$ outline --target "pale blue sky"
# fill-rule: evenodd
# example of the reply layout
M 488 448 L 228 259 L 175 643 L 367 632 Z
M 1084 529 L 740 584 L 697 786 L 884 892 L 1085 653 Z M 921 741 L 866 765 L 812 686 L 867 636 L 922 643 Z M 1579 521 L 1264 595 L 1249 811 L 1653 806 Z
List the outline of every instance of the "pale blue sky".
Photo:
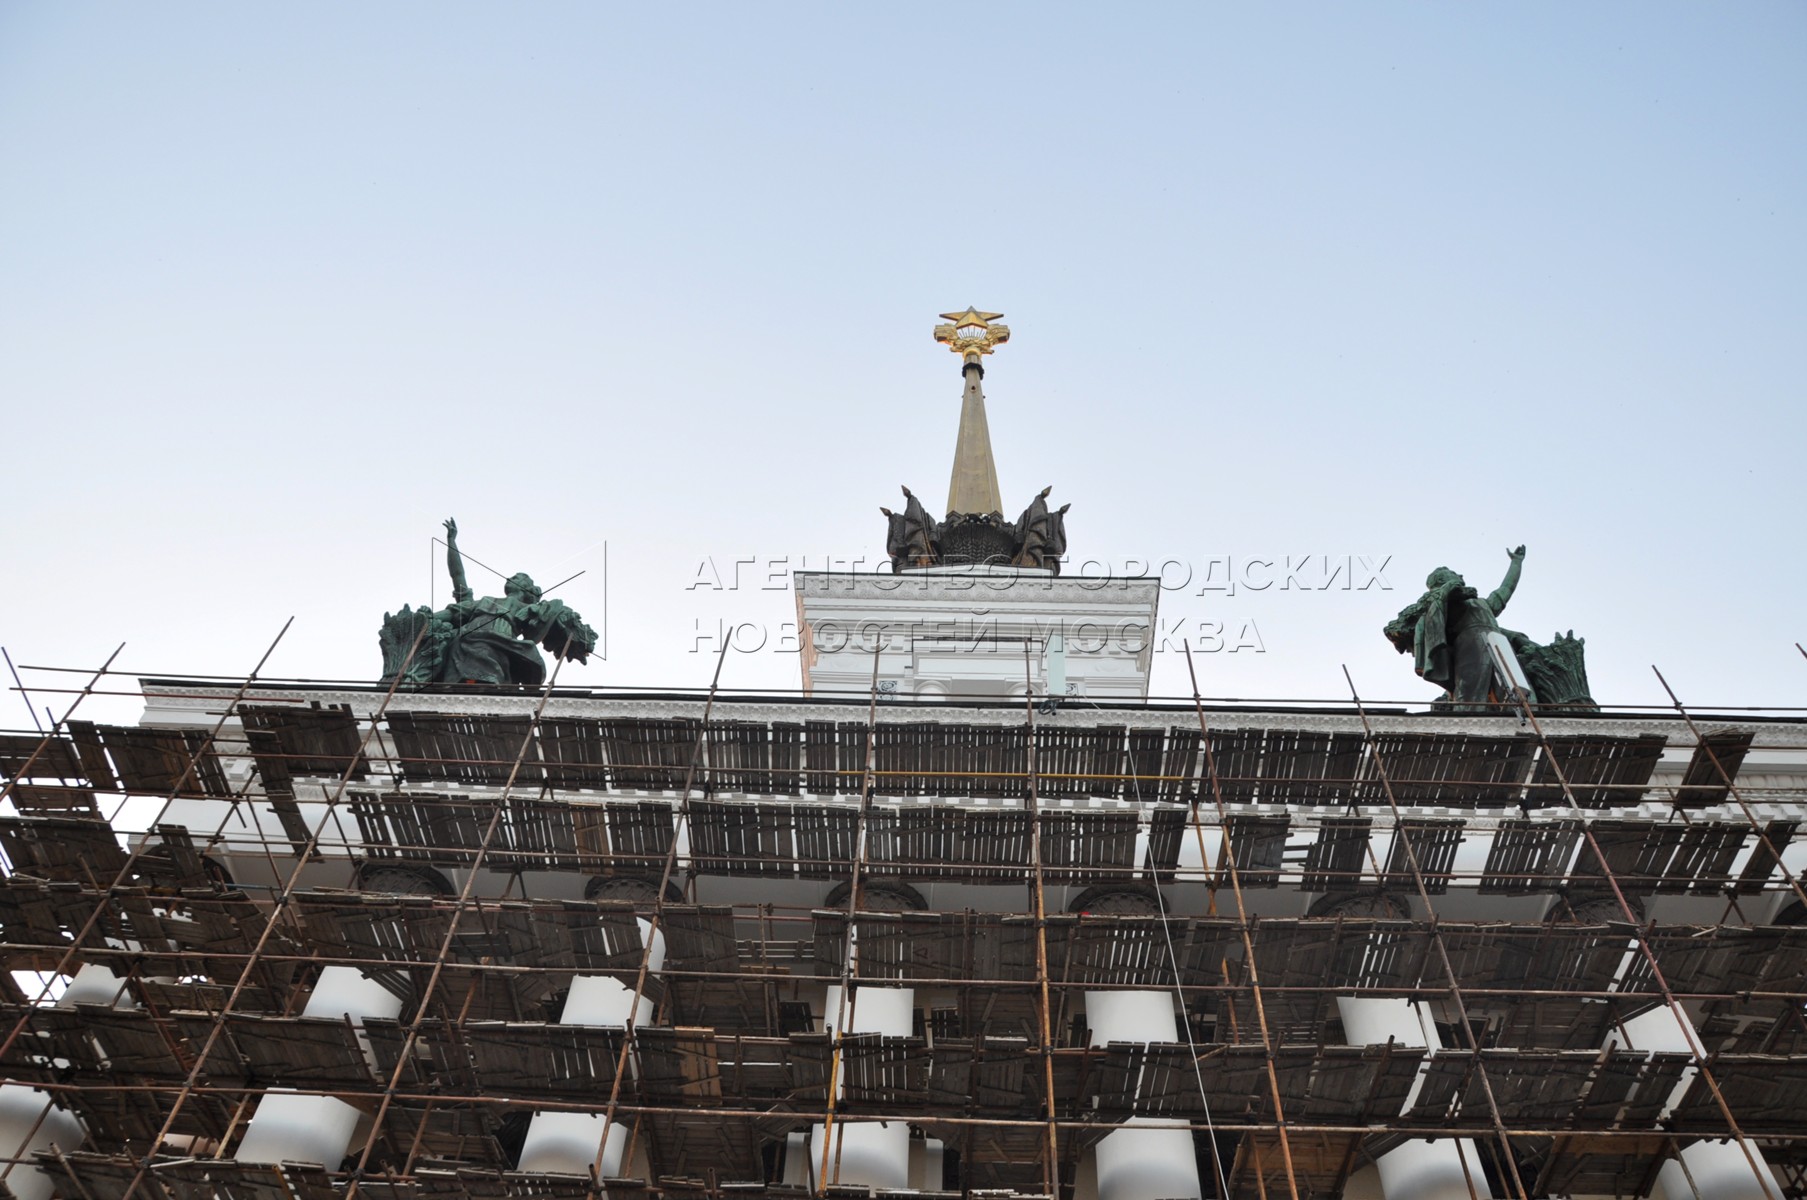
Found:
M 157 672 L 247 670 L 289 614 L 298 619 L 271 663 L 283 675 L 373 677 L 381 613 L 427 595 L 430 536 L 454 513 L 479 558 L 550 581 L 589 567 L 562 595 L 590 615 L 602 610 L 600 542 L 609 543 L 610 661 L 566 671 L 571 684 L 706 684 L 697 626 L 792 618 L 789 591 L 688 591 L 703 560 L 876 557 L 899 481 L 940 502 L 958 415 L 958 364 L 928 339 L 937 312 L 971 304 L 1004 311 L 1015 333 L 985 380 L 1007 508 L 1054 484 L 1077 556 L 1109 561 L 1319 554 L 1389 557 L 1390 591 L 1168 593 L 1169 621 L 1256 622 L 1267 652 L 1203 656 L 1207 693 L 1341 698 L 1345 661 L 1368 696 L 1426 695 L 1377 630 L 1442 562 L 1491 587 L 1516 542 L 1531 549 L 1509 626 L 1583 633 L 1601 700 L 1658 703 L 1655 662 L 1690 702 L 1807 703 L 1802 399 L 1807 353 L 1807 8 L 1798 4 L 1196 5 L 102 5 L 0 2 L 0 391 L 7 455 L 0 638 L 19 662 L 89 665 L 126 640 L 123 664 Z M 795 660 L 768 651 L 731 662 L 728 685 L 790 686 Z M 1157 690 L 1183 687 L 1183 663 L 1159 657 Z

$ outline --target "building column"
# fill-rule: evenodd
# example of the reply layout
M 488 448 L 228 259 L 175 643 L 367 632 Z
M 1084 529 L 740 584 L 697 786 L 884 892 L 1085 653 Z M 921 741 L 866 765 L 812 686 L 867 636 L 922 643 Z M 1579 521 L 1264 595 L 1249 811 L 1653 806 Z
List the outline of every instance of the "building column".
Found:
M 1762 1182 L 1738 1140 L 1702 1140 L 1685 1145 L 1679 1152 L 1679 1162 L 1672 1158 L 1663 1165 L 1651 1193 L 1652 1200 L 1755 1200 L 1781 1200 L 1784 1191 L 1757 1145 L 1747 1143 L 1762 1175 Z M 1664 1004 L 1623 1022 L 1623 1030 L 1616 1028 L 1607 1036 L 1606 1048 L 1624 1047 L 1635 1051 L 1699 1053 L 1669 1005 Z M 1670 1096 L 1669 1107 L 1679 1100 L 1693 1080 L 1695 1071 L 1687 1071 Z
M 53 1177 L 29 1161 L 33 1155 L 55 1147 L 64 1151 L 76 1151 L 85 1140 L 86 1130 L 78 1118 L 56 1103 L 54 1095 L 29 1085 L 0 1081 L 0 1161 L 1 1182 L 20 1200 L 48 1200 L 55 1188 Z M 124 980 L 103 963 L 87 963 L 78 970 L 54 1005 L 60 1008 L 71 1008 L 77 1004 L 95 1004 L 136 1009 L 137 1003 L 124 988 Z
M 830 1133 L 823 1122 L 813 1125 L 809 1144 L 814 1171 L 821 1172 L 825 1137 L 828 1145 L 826 1177 L 829 1183 L 897 1190 L 910 1188 L 910 1134 L 908 1122 L 836 1120 Z M 906 1037 L 914 1033 L 915 989 L 861 984 L 856 985 L 848 1006 L 846 1033 Z M 826 1030 L 834 1036 L 842 1014 L 842 989 L 832 984 L 826 992 Z M 837 1080 L 837 1099 L 844 1084 Z
M 1487 1200 L 1491 1196 L 1475 1142 L 1470 1137 L 1408 1140 L 1377 1158 L 1376 1164 L 1386 1200 L 1471 1200 L 1471 1196 Z M 1338 997 L 1337 1002 L 1348 1045 L 1383 1045 L 1390 1040 L 1403 1047 L 1421 1047 L 1431 1051 L 1443 1048 L 1434 1023 L 1425 1018 L 1420 1005 L 1406 998 Z M 1401 1109 L 1409 1108 L 1417 1092 L 1417 1084 Z
M 603 1114 L 541 1111 L 534 1113 L 521 1152 L 518 1170 L 525 1172 L 588 1176 L 600 1160 L 599 1177 L 620 1177 L 627 1140 L 627 1123 L 618 1119 L 609 1124 Z M 613 976 L 575 976 L 558 1020 L 561 1025 L 625 1029 L 631 1013 L 635 1027 L 651 1023 L 655 1005 L 644 994 L 636 999 L 632 988 Z M 647 964 L 648 976 L 662 969 L 666 948 L 663 934 L 643 918 L 637 920 L 644 945 L 650 937 Z M 606 1149 L 603 1144 L 605 1122 L 608 1126 Z
M 361 1118 L 362 1111 L 334 1097 L 301 1094 L 273 1088 L 262 1096 L 234 1155 L 236 1161 L 273 1164 L 288 1161 L 320 1164 L 329 1170 L 336 1170 L 346 1155 Z M 355 968 L 335 965 L 323 968 L 301 1016 L 341 1021 L 349 1018 L 360 1031 L 366 1018 L 397 1019 L 402 1007 L 402 999 Z
M 31 1156 L 55 1146 L 65 1151 L 78 1149 L 86 1137 L 85 1129 L 77 1118 L 56 1104 L 51 1094 L 26 1085 L 7 1082 L 0 1085 L 0 1157 L 22 1160 L 7 1167 L 0 1163 L 0 1170 L 7 1170 L 3 1182 L 19 1200 L 48 1200 L 54 1189 L 52 1177 L 30 1162 Z
M 1200 1200 L 1202 1194 L 1192 1133 L 1185 1122 L 1134 1116 L 1099 1142 L 1094 1150 L 1099 1200 Z M 1161 991 L 1087 991 L 1084 998 L 1091 1045 L 1100 1048 L 1112 1042 L 1171 1043 L 1181 1042 L 1171 995 Z

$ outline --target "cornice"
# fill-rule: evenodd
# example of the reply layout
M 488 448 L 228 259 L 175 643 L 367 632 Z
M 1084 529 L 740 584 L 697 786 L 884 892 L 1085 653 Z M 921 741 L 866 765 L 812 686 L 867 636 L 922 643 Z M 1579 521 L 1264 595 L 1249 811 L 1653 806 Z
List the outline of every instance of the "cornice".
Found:
M 713 712 L 722 719 L 796 722 L 827 719 L 857 721 L 865 719 L 866 696 L 850 692 L 832 697 L 776 699 L 717 698 Z M 1100 705 L 1081 700 L 1035 716 L 1035 724 L 1060 727 L 1123 726 L 1142 729 L 1193 726 L 1198 719 L 1188 707 Z M 706 702 L 703 696 L 645 697 L 567 696 L 553 695 L 544 711 L 551 717 L 619 717 L 700 718 Z M 1364 725 L 1359 713 L 1237 708 L 1205 705 L 1205 723 L 1212 729 L 1274 728 L 1329 733 L 1361 733 Z M 1663 733 L 1673 748 L 1695 743 L 1689 725 L 1679 717 L 1618 717 L 1608 714 L 1588 717 L 1543 716 L 1539 721 L 1546 735 L 1630 737 Z M 1460 734 L 1494 738 L 1534 736 L 1514 717 L 1370 712 L 1368 722 L 1375 732 Z M 537 694 L 465 694 L 412 690 L 397 694 L 389 703 L 390 711 L 529 715 L 539 703 Z M 1020 725 L 1025 718 L 1021 706 L 887 701 L 877 709 L 882 724 L 927 721 L 1003 726 Z M 250 688 L 246 700 L 346 706 L 366 716 L 383 704 L 384 693 L 373 688 L 285 687 L 277 683 Z M 146 681 L 144 687 L 148 706 L 159 713 L 193 712 L 199 720 L 237 693 L 237 686 Z M 1724 715 L 1693 718 L 1701 733 L 1757 728 L 1761 747 L 1778 750 L 1807 749 L 1807 720 L 1746 721 Z M 1752 762 L 1751 777 L 1771 765 Z

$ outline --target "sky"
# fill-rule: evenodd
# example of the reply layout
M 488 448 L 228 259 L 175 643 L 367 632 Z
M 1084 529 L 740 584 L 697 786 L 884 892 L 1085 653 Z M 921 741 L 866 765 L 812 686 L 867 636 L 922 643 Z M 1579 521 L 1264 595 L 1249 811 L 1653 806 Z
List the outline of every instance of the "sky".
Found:
M 722 669 L 725 688 L 795 688 L 793 568 L 882 569 L 884 519 L 905 483 L 940 506 L 959 420 L 959 362 L 930 339 L 938 313 L 972 305 L 1004 313 L 1013 339 L 987 362 L 986 402 L 1008 516 L 1047 484 L 1068 513 L 1070 569 L 1163 574 L 1153 691 L 1185 695 L 1188 640 L 1208 697 L 1349 699 L 1345 665 L 1364 699 L 1422 703 L 1432 694 L 1379 632 L 1442 564 L 1491 589 L 1518 543 L 1529 549 L 1506 626 L 1585 636 L 1594 695 L 1606 704 L 1666 705 L 1656 666 L 1690 707 L 1807 704 L 1802 399 L 1807 342 L 1807 8 L 1797 4 L 986 5 L 964 10 L 898 5 L 66 4 L 0 2 L 0 418 L 6 452 L 0 638 L 15 664 L 83 668 L 178 674 L 267 675 L 373 680 L 382 614 L 449 592 L 435 537 L 450 515 L 477 560 L 548 583 L 605 633 L 607 658 L 564 667 L 561 685 L 705 687 L 724 624 L 744 627 Z M 25 671 L 35 710 L 64 708 L 81 675 Z M 86 714 L 132 720 L 138 705 L 124 696 L 88 700 Z M 29 727 L 25 703 L 0 697 L 0 727 Z

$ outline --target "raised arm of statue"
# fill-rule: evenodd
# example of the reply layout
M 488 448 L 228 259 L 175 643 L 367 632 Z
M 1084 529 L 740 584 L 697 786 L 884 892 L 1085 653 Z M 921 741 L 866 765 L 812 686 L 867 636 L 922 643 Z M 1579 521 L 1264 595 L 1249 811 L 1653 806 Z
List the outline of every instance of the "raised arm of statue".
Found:
M 1522 544 L 1515 549 L 1507 550 L 1511 561 L 1502 584 L 1486 598 L 1493 613 L 1497 615 L 1502 611 L 1514 593 L 1519 581 L 1526 547 Z
M 456 544 L 457 530 L 455 519 L 447 519 L 444 523 L 447 533 L 447 562 L 453 585 L 454 600 L 460 602 L 474 599 L 474 594 L 467 584 L 461 555 Z

